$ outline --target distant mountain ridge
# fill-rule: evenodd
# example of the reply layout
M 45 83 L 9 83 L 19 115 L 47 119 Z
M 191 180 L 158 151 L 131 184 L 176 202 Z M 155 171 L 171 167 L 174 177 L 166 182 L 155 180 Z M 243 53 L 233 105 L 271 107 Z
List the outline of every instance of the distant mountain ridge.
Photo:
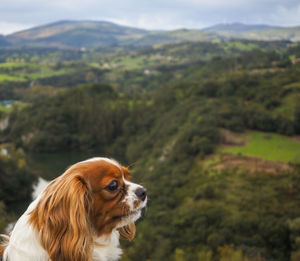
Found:
M 110 34 L 119 33 L 124 35 L 129 34 L 140 34 L 142 35 L 147 33 L 148 31 L 143 29 L 139 29 L 115 24 L 111 22 L 103 21 L 91 21 L 87 20 L 79 21 L 65 20 L 60 21 L 44 25 L 25 30 L 9 35 L 9 39 L 14 37 L 19 38 L 29 39 L 30 36 L 36 39 L 41 38 L 45 38 L 53 36 L 59 34 L 75 30 L 86 29 L 84 30 L 98 31 L 98 33 L 112 33 Z
M 0 36 L 0 49 L 2 47 L 6 47 L 10 45 L 10 44 L 7 40 L 5 36 L 1 35 Z
M 93 47 L 99 45 L 113 45 L 128 39 L 140 38 L 149 32 L 146 30 L 140 29 L 117 25 L 111 22 L 99 21 L 72 21 L 67 20 L 36 27 L 9 35 L 7 39 L 14 44 L 20 45 L 32 45 L 41 46 L 47 44 L 51 46 L 62 47 Z
M 149 46 L 160 44 L 176 43 L 186 41 L 210 41 L 218 38 L 214 33 L 201 31 L 202 30 L 191 30 L 183 29 L 171 31 L 152 31 L 125 26 L 115 24 L 111 22 L 101 21 L 72 21 L 66 20 L 52 23 L 17 32 L 6 37 L 11 44 L 15 46 L 45 47 L 76 48 L 87 47 L 85 48 L 119 45 L 119 46 L 130 45 L 138 47 Z
M 169 31 L 153 31 L 125 26 L 105 21 L 95 21 L 85 20 L 81 21 L 63 20 L 14 33 L 7 36 L 0 36 L 0 47 L 45 47 L 68 48 L 86 48 L 116 46 L 128 46 L 143 47 L 164 44 L 169 44 L 190 41 L 207 41 L 224 40 L 234 38 L 269 41 L 272 40 L 279 40 L 300 41 L 300 27 L 284 27 L 264 25 L 250 25 L 238 23 L 226 24 L 218 24 L 201 30 L 189 29 L 181 29 Z
M 239 23 L 231 23 L 229 24 L 219 24 L 203 29 L 205 31 L 215 33 L 222 36 L 229 38 L 239 38 L 253 40 L 273 41 L 276 40 L 287 40 L 296 42 L 300 41 L 300 26 L 290 27 L 273 26 L 260 24 L 261 25 L 250 25 Z
M 282 27 L 277 26 L 273 26 L 261 24 L 251 25 L 239 23 L 230 23 L 226 24 L 217 24 L 213 26 L 203 29 L 204 31 L 208 31 L 222 33 L 243 33 L 251 31 L 256 31 L 270 29 L 281 29 Z

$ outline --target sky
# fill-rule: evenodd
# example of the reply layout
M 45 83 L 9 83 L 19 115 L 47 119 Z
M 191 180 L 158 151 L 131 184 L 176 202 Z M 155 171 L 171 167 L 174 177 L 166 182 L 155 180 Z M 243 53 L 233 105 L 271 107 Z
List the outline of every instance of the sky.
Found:
M 230 23 L 237 22 L 249 24 L 264 24 L 284 26 L 295 26 L 300 25 L 300 0 L 0 0 L 0 34 L 9 34 L 18 31 L 36 26 L 54 22 L 61 20 L 85 20 L 108 21 L 117 23 L 123 25 L 153 30 L 171 30 L 181 28 L 200 29 L 220 23 Z

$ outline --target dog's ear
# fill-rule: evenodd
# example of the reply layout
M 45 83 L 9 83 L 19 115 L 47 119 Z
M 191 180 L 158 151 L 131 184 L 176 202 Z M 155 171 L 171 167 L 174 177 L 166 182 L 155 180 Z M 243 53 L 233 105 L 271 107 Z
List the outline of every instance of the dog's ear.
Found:
M 9 242 L 9 236 L 7 235 L 1 235 L 0 233 L 0 260 L 2 260 L 1 258 L 3 257 L 4 251 L 7 246 Z
M 90 224 L 89 219 L 91 196 L 86 184 L 82 177 L 79 175 L 70 175 L 63 178 L 58 178 L 47 187 L 37 206 L 30 214 L 30 222 L 39 232 L 39 238 L 42 245 L 49 255 L 51 260 L 60 261 L 72 260 L 76 261 L 83 260 L 91 260 L 93 239 L 93 229 Z
M 136 227 L 134 223 L 132 223 L 130 224 L 125 226 L 118 229 L 120 234 L 120 238 L 124 240 L 132 241 L 134 239 L 136 232 Z

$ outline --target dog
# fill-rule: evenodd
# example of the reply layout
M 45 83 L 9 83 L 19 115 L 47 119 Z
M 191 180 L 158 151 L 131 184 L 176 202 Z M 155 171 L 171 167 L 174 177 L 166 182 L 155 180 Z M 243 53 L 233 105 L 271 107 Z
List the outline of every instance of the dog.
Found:
M 129 170 L 114 160 L 106 158 L 93 158 L 75 164 L 69 168 L 60 176 L 52 181 L 38 197 L 31 203 L 26 211 L 19 219 L 10 235 L 2 237 L 5 241 L 0 248 L 0 257 L 2 252 L 3 261 L 107 261 L 118 260 L 122 253 L 119 244 L 119 239 L 132 240 L 135 235 L 135 226 L 134 222 L 140 218 L 142 210 L 147 205 L 147 190 L 142 186 L 131 182 Z

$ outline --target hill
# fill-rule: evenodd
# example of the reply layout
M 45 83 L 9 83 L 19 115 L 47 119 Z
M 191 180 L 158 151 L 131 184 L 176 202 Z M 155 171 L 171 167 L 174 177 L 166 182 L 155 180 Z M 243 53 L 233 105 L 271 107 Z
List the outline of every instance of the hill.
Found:
M 178 29 L 178 30 L 158 32 L 151 32 L 148 34 L 138 39 L 136 39 L 133 41 L 127 43 L 137 47 L 144 47 L 156 45 L 170 44 L 174 44 L 184 42 L 204 42 L 224 39 L 224 37 L 216 35 L 215 33 L 202 31 L 200 30 Z
M 204 31 L 215 33 L 221 36 L 228 38 L 238 38 L 255 40 L 266 41 L 287 40 L 297 42 L 295 41 L 300 41 L 300 27 L 284 27 L 264 25 L 249 25 L 238 23 L 233 23 L 231 24 L 220 24 L 204 29 Z
M 158 45 L 200 41 L 204 42 L 208 42 L 222 41 L 234 38 L 255 40 L 272 41 L 279 40 L 300 41 L 300 27 L 280 27 L 264 25 L 247 25 L 238 23 L 230 24 L 219 24 L 202 30 L 188 29 L 181 29 L 170 31 L 152 31 L 119 25 L 110 22 L 100 21 L 60 21 L 53 23 L 36 27 L 9 35 L 5 37 L 0 37 L 0 47 L 11 46 L 12 48 L 25 47 L 34 48 L 38 47 L 47 48 L 51 47 L 60 48 L 92 48 L 96 47 L 129 46 L 136 48 L 140 48 Z
M 34 100 L 22 109 L 12 110 L 9 127 L 2 133 L 18 147 L 30 152 L 58 152 L 83 151 L 116 158 L 127 164 L 135 163 L 132 173 L 134 180 L 141 182 L 147 187 L 151 201 L 145 219 L 138 226 L 137 239 L 128 246 L 123 260 L 227 260 L 221 258 L 230 254 L 241 256 L 240 260 L 267 260 L 286 261 L 299 250 L 297 244 L 299 228 L 297 224 L 300 213 L 298 153 L 300 144 L 293 144 L 293 139 L 282 136 L 300 135 L 300 112 L 298 103 L 300 78 L 299 73 L 299 64 L 290 60 L 300 58 L 299 47 L 292 46 L 278 53 L 273 50 L 255 49 L 236 51 L 237 42 L 225 42 L 224 46 L 216 44 L 193 43 L 144 49 L 113 58 L 135 70 L 125 71 L 124 67 L 118 75 L 110 71 L 106 80 L 116 77 L 125 84 L 123 91 L 103 84 L 89 84 L 59 92 L 49 97 Z M 243 147 L 220 149 L 224 142 L 223 129 L 246 134 Z M 169 56 L 174 57 L 164 67 L 153 64 L 149 71 L 156 67 L 156 74 L 150 75 L 139 71 L 139 66 L 134 66 L 148 57 L 144 64 L 150 66 L 153 59 L 162 59 Z M 205 59 L 176 64 L 175 53 L 180 57 L 208 51 L 218 54 L 214 58 L 212 54 Z M 290 152 L 285 159 L 280 153 L 272 153 L 277 149 Z M 236 53 L 228 55 L 223 51 L 233 46 Z M 258 144 L 263 144 L 267 150 L 259 150 Z M 218 152 L 216 158 L 206 159 Z M 279 160 L 283 162 L 274 164 L 271 160 Z M 250 46 L 238 42 L 244 48 Z M 273 144 L 280 140 L 279 147 Z
M 172 31 L 151 31 L 118 25 L 110 22 L 86 21 L 61 21 L 41 26 L 12 34 L 7 36 L 5 40 L 15 46 L 42 47 L 73 48 L 84 48 L 112 46 L 134 46 L 139 47 L 150 46 L 160 44 L 164 44 L 177 43 L 185 41 L 210 41 L 217 38 L 216 35 L 210 32 L 203 32 L 199 30 L 190 30 L 184 29 Z
M 0 48 L 3 47 L 9 46 L 10 45 L 5 36 L 1 35 L 0 36 Z
M 47 47 L 71 48 L 115 46 L 131 46 L 140 47 L 157 45 L 162 44 L 172 44 L 187 41 L 209 41 L 221 38 L 210 32 L 204 32 L 200 30 L 193 30 L 183 29 L 171 31 L 151 31 L 129 27 L 119 25 L 109 22 L 85 21 L 60 21 L 54 23 L 37 27 L 12 34 L 7 37 L 7 41 L 16 46 Z
M 214 32 L 222 34 L 229 33 L 227 34 L 233 33 L 237 34 L 252 31 L 256 31 L 270 29 L 276 29 L 281 27 L 277 27 L 266 25 L 250 25 L 239 23 L 230 23 L 228 24 L 218 24 L 204 29 L 202 30 L 207 31 Z
M 249 52 L 258 49 L 262 51 L 261 57 L 267 60 L 278 59 L 276 52 L 283 53 L 290 44 L 286 42 L 263 42 L 243 40 L 234 40 L 222 42 L 188 42 L 173 44 L 158 45 L 136 49 L 123 47 L 113 47 L 90 49 L 84 51 L 76 49 L 35 48 L 13 49 L 0 49 L 0 95 L 0 99 L 20 99 L 25 101 L 42 98 L 47 93 L 55 93 L 57 89 L 72 88 L 84 83 L 109 83 L 120 92 L 156 89 L 161 83 L 180 78 L 187 68 L 191 68 L 195 64 L 203 65 L 214 59 L 229 57 L 235 57 L 244 52 Z M 275 53 L 269 57 L 264 57 L 266 51 Z
M 132 40 L 136 38 L 139 38 L 148 33 L 146 30 L 117 25 L 109 22 L 87 21 L 61 21 L 41 26 L 12 34 L 7 37 L 7 40 L 16 45 L 42 46 L 65 47 L 74 47 L 78 48 L 85 47 L 103 46 L 116 45 L 129 39 Z
M 299 104 L 300 86 L 300 45 L 283 42 L 263 42 L 244 40 L 230 40 L 222 42 L 188 42 L 171 45 L 159 45 L 133 50 L 118 48 L 109 53 L 103 53 L 103 48 L 83 51 L 73 50 L 41 49 L 8 50 L 0 52 L 1 66 L 1 95 L 23 101 L 1 112 L 0 117 L 5 118 L 9 115 L 8 127 L 1 132 L 1 138 L 15 145 L 18 152 L 25 151 L 27 156 L 32 153 L 51 158 L 46 152 L 56 156 L 55 161 L 68 158 L 72 151 L 112 157 L 132 167 L 132 179 L 148 187 L 150 202 L 145 218 L 138 226 L 136 239 L 127 246 L 122 260 L 169 260 L 176 261 L 195 260 L 218 261 L 222 260 L 279 261 L 299 261 L 300 203 L 299 158 L 300 110 Z M 179 30 L 172 37 L 184 34 L 190 31 Z M 31 162 L 28 166 L 36 171 L 37 167 Z M 150 32 L 156 35 L 167 32 Z M 10 191 L 3 195 L 9 198 Z

